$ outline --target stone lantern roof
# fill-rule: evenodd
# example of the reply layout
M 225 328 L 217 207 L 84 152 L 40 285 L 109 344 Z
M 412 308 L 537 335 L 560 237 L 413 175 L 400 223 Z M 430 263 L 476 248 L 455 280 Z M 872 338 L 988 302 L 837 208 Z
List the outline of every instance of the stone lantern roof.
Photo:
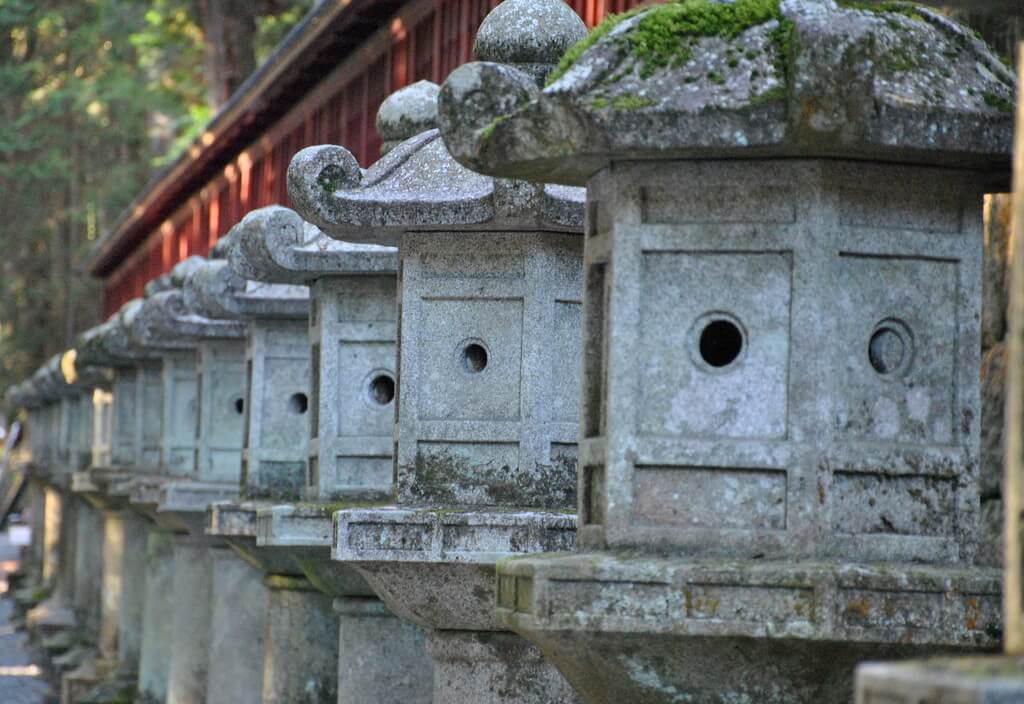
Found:
M 136 298 L 125 303 L 119 311 L 108 318 L 105 322 L 86 331 L 76 341 L 77 358 L 75 362 L 86 365 L 109 366 L 128 366 L 158 358 L 152 353 L 146 351 L 135 345 L 129 336 L 126 319 L 131 320 L 138 314 L 144 303 L 144 299 Z
M 60 354 L 56 354 L 50 358 L 38 368 L 31 377 L 42 400 L 47 401 L 56 401 L 63 395 L 64 380 L 60 370 Z
M 307 284 L 324 276 L 372 274 L 393 274 L 397 271 L 396 253 L 393 248 L 366 244 L 356 244 L 330 239 L 315 226 L 305 222 L 293 210 L 279 206 L 269 206 L 249 212 L 230 232 L 236 233 L 236 246 L 229 252 L 229 263 L 233 270 L 247 278 L 265 282 Z
M 191 276 L 211 263 L 202 257 L 192 256 L 178 263 L 170 272 L 171 288 L 154 293 L 143 299 L 136 299 L 125 306 L 119 314 L 130 343 L 139 347 L 165 350 L 194 348 L 197 339 L 210 338 L 241 339 L 245 333 L 244 323 L 238 320 L 213 319 L 202 315 L 190 306 L 186 300 L 183 288 Z
M 1015 78 L 986 45 L 969 30 L 932 9 L 907 3 L 868 4 L 841 0 L 685 0 L 639 9 L 607 20 L 565 54 L 543 90 L 514 68 L 483 62 L 463 65 L 449 76 L 439 96 L 439 123 L 451 153 L 464 166 L 496 176 L 579 185 L 612 161 L 649 159 L 819 157 L 955 166 L 989 172 L 1001 183 L 1009 174 Z
M 210 261 L 198 269 L 187 278 L 183 290 L 184 301 L 189 308 L 206 317 L 219 319 L 270 318 L 305 318 L 309 311 L 309 292 L 307 287 L 287 284 L 276 284 L 249 280 L 240 275 L 225 259 Z
M 328 236 L 352 241 L 394 245 L 402 232 L 414 230 L 503 230 L 542 229 L 577 232 L 582 226 L 584 191 L 565 187 L 500 180 L 471 171 L 452 158 L 436 129 L 413 134 L 364 171 L 353 156 L 345 147 L 324 145 L 306 148 L 294 155 L 288 170 L 289 195 L 300 215 L 322 229 Z M 582 21 L 560 0 L 506 0 L 482 24 L 474 50 L 479 56 L 497 61 L 510 61 L 513 65 L 501 67 L 531 82 L 552 67 L 558 55 L 586 33 Z M 409 95 L 401 90 L 382 106 L 381 118 L 388 123 L 416 127 L 413 117 L 422 113 L 422 103 L 430 91 L 426 86 Z M 532 40 L 538 45 L 519 46 L 509 42 L 502 18 L 535 27 Z M 395 115 L 400 110 L 410 111 L 405 121 Z M 525 66 L 531 73 L 522 73 L 511 66 Z

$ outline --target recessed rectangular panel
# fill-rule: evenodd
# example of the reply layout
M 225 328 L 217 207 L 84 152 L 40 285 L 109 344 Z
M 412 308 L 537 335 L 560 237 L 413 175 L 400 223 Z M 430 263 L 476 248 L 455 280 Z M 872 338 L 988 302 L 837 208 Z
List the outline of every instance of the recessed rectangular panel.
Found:
M 430 542 L 433 527 L 428 524 L 353 523 L 348 524 L 348 539 L 347 548 L 355 550 L 384 551 L 420 551 L 426 549 Z
M 240 448 L 232 448 L 230 449 L 211 449 L 208 454 L 210 465 L 204 473 L 202 479 L 208 481 L 238 482 L 240 478 L 241 464 Z
M 870 629 L 891 629 L 908 630 L 928 628 L 934 628 L 943 622 L 942 618 L 944 595 L 940 592 L 889 591 L 868 589 L 841 589 L 836 602 L 838 620 L 845 626 Z
M 833 334 L 824 342 L 829 345 L 829 378 L 838 390 L 831 395 L 834 428 L 842 438 L 903 443 L 948 445 L 956 442 L 960 420 L 956 415 L 958 386 L 957 363 L 960 346 L 976 339 L 965 331 L 956 311 L 960 300 L 957 262 L 930 259 L 845 255 L 838 260 L 839 285 L 829 288 L 835 309 Z
M 885 230 L 898 229 L 927 231 L 943 233 L 956 233 L 960 231 L 962 222 L 962 203 L 956 193 L 940 192 L 935 189 L 923 189 L 887 183 L 876 189 L 850 187 L 842 188 L 838 199 L 840 222 L 844 225 Z
M 423 274 L 428 278 L 520 278 L 524 277 L 524 259 L 522 255 L 514 254 L 503 255 L 488 251 L 475 251 L 471 249 L 460 249 L 459 251 L 443 254 L 424 254 L 419 257 Z
M 640 394 L 637 403 L 638 428 L 643 435 L 694 438 L 739 438 L 780 439 L 787 436 L 787 388 L 790 357 L 790 313 L 792 265 L 790 253 L 647 251 L 642 256 L 638 358 L 629 362 L 640 370 Z
M 207 369 L 202 383 L 207 387 L 207 398 L 212 405 L 210 409 L 209 422 L 202 430 L 206 443 L 209 445 L 241 449 L 244 417 L 244 369 L 240 357 L 237 364 L 226 364 Z
M 389 457 L 349 456 L 337 456 L 336 463 L 335 488 L 378 490 L 391 486 L 393 481 L 393 460 Z
M 636 523 L 646 525 L 665 525 L 696 528 L 781 530 L 786 529 L 787 477 L 785 470 L 742 469 L 722 467 L 663 467 L 637 466 L 634 471 L 633 500 L 633 516 Z
M 266 330 L 265 343 L 268 350 L 275 354 L 292 355 L 299 355 L 308 354 L 308 326 L 306 321 L 296 321 L 292 322 L 278 321 L 274 326 Z
M 550 419 L 554 421 L 574 422 L 578 420 L 580 400 L 579 392 L 582 367 L 581 347 L 582 341 L 580 330 L 582 317 L 582 304 L 577 301 L 567 301 L 560 300 L 554 302 L 554 333 L 550 343 L 551 357 L 550 389 L 548 396 L 552 401 L 549 407 Z
M 426 420 L 518 420 L 520 416 L 520 393 L 522 378 L 523 303 L 521 299 L 426 299 L 421 302 L 420 329 L 413 332 L 419 384 L 416 390 L 418 418 Z
M 382 323 L 382 329 L 393 329 L 394 325 L 387 325 L 383 323 L 393 323 L 396 319 L 396 306 L 395 302 L 396 280 L 395 276 L 369 276 L 357 279 L 336 279 L 330 293 L 332 306 L 336 311 L 336 321 L 344 323 L 364 322 L 369 323 Z
M 262 394 L 259 446 L 265 448 L 294 449 L 298 457 L 304 454 L 306 441 L 308 437 L 309 385 L 309 360 L 300 356 L 270 357 L 264 360 L 262 385 L 253 392 Z
M 813 622 L 815 606 L 814 590 L 810 588 L 795 588 L 749 585 L 708 584 L 688 584 L 686 610 L 687 617 L 695 620 L 718 621 L 729 623 L 751 622 L 781 624 L 808 623 Z
M 538 505 L 538 501 L 546 501 L 550 487 L 536 475 L 540 468 L 520 466 L 519 443 L 471 442 L 421 442 L 417 444 L 416 465 L 400 472 L 401 491 L 415 502 L 463 505 Z
M 395 344 L 391 342 L 371 342 L 340 340 L 339 345 L 337 372 L 321 379 L 321 384 L 331 384 L 338 388 L 338 427 L 336 431 L 338 436 L 389 436 L 393 433 L 394 417 L 394 388 Z
M 658 619 L 678 618 L 684 611 L 685 605 L 682 591 L 666 584 L 621 581 L 574 581 L 553 579 L 547 593 L 548 617 L 577 614 L 596 615 L 615 618 Z
M 747 184 L 741 185 L 716 184 L 713 188 L 706 188 L 696 192 L 688 192 L 684 198 L 676 187 L 644 187 L 641 192 L 643 222 L 651 224 L 726 223 L 770 223 L 777 224 L 794 222 L 796 200 L 793 196 L 792 189 L 767 185 L 753 187 L 756 193 L 751 193 L 752 187 Z
M 956 480 L 949 478 L 914 475 L 891 476 L 877 473 L 838 472 L 834 473 L 829 494 L 831 505 L 832 529 L 837 534 L 885 534 L 923 536 L 949 536 L 954 533 L 956 514 Z
M 513 553 L 518 551 L 517 546 L 531 544 L 534 540 L 533 535 L 534 529 L 528 526 L 517 526 L 513 527 L 503 526 L 452 525 L 443 527 L 442 546 L 446 552 L 461 552 L 478 553 L 484 550 L 496 553 Z

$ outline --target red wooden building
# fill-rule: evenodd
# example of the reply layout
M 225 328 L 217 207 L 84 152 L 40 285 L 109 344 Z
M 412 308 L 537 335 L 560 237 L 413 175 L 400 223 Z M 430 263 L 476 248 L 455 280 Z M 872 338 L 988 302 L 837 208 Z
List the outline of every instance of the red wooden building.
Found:
M 142 295 L 144 284 L 190 254 L 206 255 L 211 245 L 250 210 L 272 204 L 288 204 L 284 175 L 292 155 L 305 146 L 327 143 L 346 145 L 365 167 L 379 157 L 380 140 L 374 126 L 377 107 L 389 93 L 423 78 L 439 83 L 457 66 L 472 59 L 472 45 L 477 27 L 498 0 L 322 0 L 286 38 L 271 58 L 250 77 L 179 160 L 155 176 L 93 251 L 87 264 L 89 273 L 104 280 L 104 311 L 109 315 L 131 298 Z M 591 27 L 609 13 L 626 11 L 642 0 L 566 0 Z

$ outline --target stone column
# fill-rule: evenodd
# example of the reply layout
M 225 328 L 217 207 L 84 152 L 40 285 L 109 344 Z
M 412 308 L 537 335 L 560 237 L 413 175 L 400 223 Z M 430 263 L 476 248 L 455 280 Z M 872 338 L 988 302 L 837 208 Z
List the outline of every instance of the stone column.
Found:
M 141 704 L 163 704 L 167 701 L 169 672 L 174 631 L 174 609 L 176 594 L 174 587 L 175 559 L 172 533 L 151 525 L 146 530 L 146 580 L 138 681 L 138 697 Z
M 977 567 L 982 194 L 991 181 L 1006 178 L 1010 119 L 998 106 L 1013 94 L 1013 80 L 981 42 L 958 46 L 969 33 L 931 10 L 857 9 L 824 0 L 789 0 L 739 17 L 735 7 L 712 4 L 680 23 L 672 5 L 647 7 L 569 54 L 540 90 L 515 70 L 488 63 L 471 63 L 452 72 L 441 91 L 439 112 L 446 143 L 460 163 L 497 177 L 526 177 L 587 186 L 584 340 L 580 430 L 579 554 L 508 559 L 498 567 L 498 618 L 537 645 L 589 702 L 727 701 L 841 702 L 852 696 L 852 663 L 862 658 L 993 648 L 999 630 L 998 572 Z M 924 41 L 949 70 L 949 81 L 922 92 L 933 62 L 895 65 L 892 52 Z M 501 46 L 526 48 L 532 42 L 511 22 Z M 713 29 L 722 20 L 736 22 L 724 35 Z M 990 98 L 953 103 L 963 93 Z
M 167 701 L 177 704 L 205 704 L 207 696 L 212 608 L 213 558 L 209 545 L 202 539 L 184 533 L 173 535 L 173 625 L 167 689 Z
M 339 701 L 366 702 L 426 701 L 430 696 L 430 678 L 420 677 L 426 665 L 422 633 L 416 626 L 399 622 L 378 603 L 360 576 L 330 559 L 331 512 L 349 500 L 384 499 L 389 491 L 394 368 L 394 253 L 393 249 L 331 241 L 285 208 L 271 207 L 250 213 L 232 232 L 238 239 L 228 258 L 236 273 L 268 283 L 310 283 L 309 344 L 312 380 L 309 390 L 309 446 L 302 446 L 300 458 L 310 457 L 305 490 L 315 504 L 259 506 L 254 559 L 265 561 L 270 549 L 292 555 L 292 562 L 321 594 L 298 589 L 288 598 L 323 604 L 323 593 L 339 602 L 352 603 L 356 611 L 341 619 L 340 630 L 331 636 L 336 640 Z M 278 654 L 274 666 L 297 672 L 308 665 L 304 651 L 281 652 L 272 642 L 268 647 Z M 263 392 L 284 399 L 279 378 L 263 376 Z M 293 422 L 293 415 L 278 414 L 276 427 Z M 378 664 L 357 671 L 351 662 Z M 262 442 L 250 425 L 250 443 Z M 277 589 L 304 582 L 277 581 Z M 321 467 L 344 467 L 345 472 L 321 471 Z M 253 364 L 252 385 L 260 378 L 257 365 Z M 255 486 L 251 463 L 247 491 Z M 272 497 L 273 486 L 258 489 Z M 405 674 L 388 678 L 388 671 Z M 376 634 L 367 627 L 373 622 Z
M 424 633 L 422 629 L 398 619 L 389 611 L 381 600 L 376 598 L 351 596 L 334 598 L 333 609 L 338 618 L 338 701 L 353 704 L 405 704 L 426 700 L 425 694 L 431 691 L 434 675 L 429 659 L 418 655 L 425 652 Z
M 305 579 L 271 575 L 265 579 L 270 592 L 262 699 L 263 704 L 308 701 L 326 702 L 343 701 L 338 698 L 338 653 L 337 624 L 332 615 L 330 597 L 320 592 Z M 301 662 L 292 655 L 297 652 L 305 655 Z M 281 666 L 278 660 L 290 666 Z
M 228 548 L 212 549 L 213 569 L 212 590 L 208 598 L 212 600 L 209 649 L 209 665 L 206 704 L 250 704 L 262 690 L 264 663 L 264 646 L 268 628 L 269 594 L 262 581 L 262 571 L 242 560 Z

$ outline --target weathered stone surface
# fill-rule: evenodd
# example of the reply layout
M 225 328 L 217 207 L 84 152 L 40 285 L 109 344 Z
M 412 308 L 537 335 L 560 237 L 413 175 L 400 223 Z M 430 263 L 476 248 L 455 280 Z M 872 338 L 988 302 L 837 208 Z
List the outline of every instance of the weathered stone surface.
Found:
M 594 553 L 577 555 L 518 558 L 499 565 L 498 615 L 537 645 L 555 663 L 587 702 L 606 704 L 624 701 L 754 701 L 778 704 L 849 701 L 854 667 L 858 661 L 950 652 L 956 647 L 995 649 L 999 641 L 1000 583 L 997 574 L 970 569 L 903 568 L 729 560 L 703 561 Z
M 251 704 L 259 701 L 262 694 L 263 674 L 269 600 L 269 595 L 260 570 L 243 561 L 234 552 L 221 548 L 212 551 L 213 576 L 212 580 L 208 678 L 206 704 Z
M 546 0 L 506 0 L 493 9 L 480 25 L 475 38 L 474 52 L 481 61 L 493 62 L 513 67 L 541 82 L 566 50 L 586 36 L 586 26 L 577 14 L 565 3 Z
M 1002 499 L 996 498 L 990 498 L 981 501 L 981 525 L 979 533 L 979 543 L 976 558 L 977 564 L 989 567 L 1002 567 L 1004 563 L 1005 548 L 1004 543 L 1004 527 L 1003 504 Z
M 514 554 L 571 550 L 574 544 L 576 516 L 569 514 L 440 510 L 348 509 L 337 512 L 335 522 L 336 536 L 332 553 L 335 559 L 356 565 L 394 614 L 431 629 L 499 630 L 503 625 L 494 618 L 495 588 L 494 565 L 497 560 Z
M 292 553 L 287 547 L 266 545 L 257 547 L 257 514 L 260 509 L 272 509 L 271 505 L 265 502 L 247 501 L 220 501 L 209 504 L 207 511 L 206 534 L 224 537 L 229 545 L 247 562 L 268 574 L 280 574 L 292 576 L 302 576 L 302 572 Z
M 1004 342 L 1000 342 L 983 354 L 981 366 L 981 385 L 980 470 L 980 491 L 983 498 L 1000 497 L 1003 478 L 1004 456 L 1004 417 L 1006 374 L 1006 346 Z
M 307 580 L 274 576 L 266 578 L 270 601 L 268 618 L 262 699 L 263 704 L 275 704 L 279 702 L 294 702 L 298 704 L 314 704 L 337 701 L 338 669 L 339 656 L 336 618 L 332 614 L 330 597 L 318 591 Z
M 433 675 L 431 662 L 425 651 L 424 632 L 416 626 L 400 620 L 390 613 L 379 599 L 360 597 L 340 597 L 333 600 L 333 609 L 339 620 L 338 699 L 344 702 L 364 702 L 368 704 L 412 704 L 416 702 L 430 702 L 433 691 Z
M 173 638 L 175 593 L 174 586 L 174 556 L 173 543 L 170 533 L 150 526 L 146 532 L 147 539 L 146 558 L 146 586 L 138 682 L 138 694 L 142 704 L 162 703 L 167 701 L 169 670 Z
M 907 663 L 866 663 L 857 668 L 856 704 L 873 704 L 878 701 L 887 704 L 1009 704 L 1024 700 L 1024 658 L 1006 656 L 987 658 L 935 658 Z
M 383 141 L 380 153 L 385 154 L 410 136 L 435 128 L 437 116 L 437 96 L 439 88 L 434 82 L 420 80 L 393 93 L 384 100 L 379 107 L 376 119 L 377 131 Z
M 210 547 L 187 535 L 174 535 L 173 579 L 173 631 L 169 663 L 167 701 L 185 704 L 202 704 L 206 703 L 209 666 L 212 580 L 212 556 Z
M 612 20 L 568 53 L 544 91 L 529 90 L 512 69 L 500 70 L 486 61 L 464 65 L 449 75 L 439 97 L 439 123 L 457 160 L 483 173 L 549 182 L 580 184 L 613 161 L 653 158 L 804 156 L 859 158 L 952 165 L 989 170 L 1005 181 L 1012 129 L 1012 103 L 1016 89 L 1013 75 L 972 32 L 935 11 L 924 7 L 885 7 L 865 9 L 827 0 L 740 0 L 734 3 L 669 3 Z
M 208 261 L 187 278 L 183 290 L 185 304 L 192 310 L 201 315 L 216 319 L 284 318 L 288 319 L 305 318 L 309 312 L 308 287 L 302 286 L 251 281 L 238 274 L 226 259 Z
M 539 651 L 528 642 L 511 634 L 499 633 L 456 631 L 431 631 L 428 636 L 428 651 L 437 664 L 434 674 L 434 702 L 449 702 L 470 701 L 482 704 L 561 704 L 577 701 L 577 695 L 562 677 L 544 661 Z
M 394 274 L 397 264 L 396 250 L 390 247 L 344 242 L 329 238 L 312 224 L 304 222 L 295 211 L 279 206 L 269 206 L 249 212 L 233 230 L 238 230 L 237 245 L 229 252 L 229 262 L 233 269 L 240 274 L 255 280 L 279 283 L 308 284 L 320 278 L 336 275 Z

